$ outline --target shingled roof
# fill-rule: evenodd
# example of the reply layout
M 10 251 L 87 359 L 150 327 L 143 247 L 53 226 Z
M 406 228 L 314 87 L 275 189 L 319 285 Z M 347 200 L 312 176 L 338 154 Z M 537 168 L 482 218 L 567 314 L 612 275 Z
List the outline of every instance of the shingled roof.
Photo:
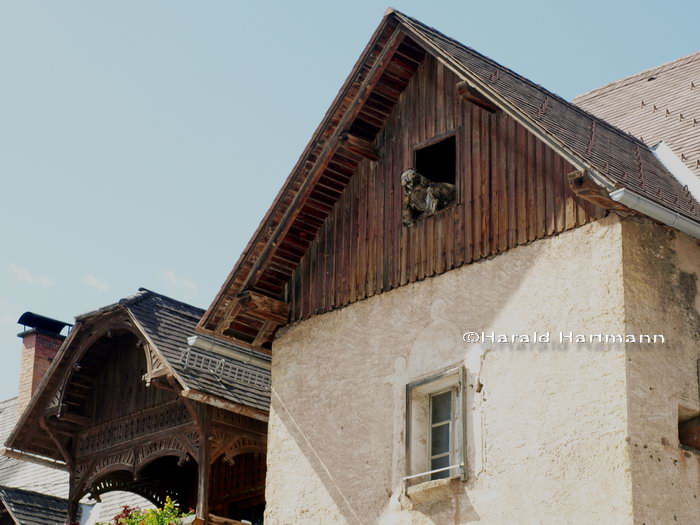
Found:
M 345 187 L 337 181 L 349 180 L 353 173 L 350 169 L 342 171 L 331 164 L 348 130 L 361 134 L 364 140 L 371 142 L 383 125 L 382 113 L 376 111 L 377 99 L 382 100 L 384 110 L 390 112 L 406 82 L 395 69 L 390 75 L 391 86 L 372 99 L 373 91 L 379 88 L 383 67 L 409 46 L 412 53 L 430 53 L 475 91 L 508 114 L 579 170 L 586 173 L 605 197 L 613 191 L 625 189 L 673 212 L 695 224 L 700 220 L 700 205 L 644 142 L 453 39 L 395 10 L 388 10 L 293 170 L 197 328 L 204 333 L 218 333 L 248 344 L 264 332 L 259 325 L 239 312 L 237 302 L 241 293 L 254 291 L 280 300 L 284 298 L 284 287 Z M 411 70 L 411 61 L 402 59 L 399 67 Z M 330 193 L 327 188 L 334 184 L 334 190 Z
M 6 442 L 7 447 L 62 462 L 59 451 L 48 444 L 38 423 L 44 409 L 70 368 L 74 341 L 79 341 L 113 316 L 122 318 L 133 326 L 153 348 L 166 368 L 166 375 L 170 375 L 182 390 L 182 394 L 193 393 L 203 402 L 233 410 L 266 421 L 270 400 L 270 370 L 245 362 L 242 356 L 270 362 L 269 355 L 247 349 L 241 349 L 227 342 L 206 338 L 211 342 L 216 342 L 215 351 L 190 346 L 187 339 L 194 335 L 194 329 L 204 310 L 143 288 L 137 293 L 110 305 L 77 317 L 75 325 Z
M 428 46 L 457 68 L 457 72 L 476 84 L 534 132 L 568 157 L 569 161 L 580 169 L 594 171 L 610 181 L 614 187 L 627 188 L 693 220 L 700 220 L 700 206 L 658 159 L 645 143 L 608 122 L 583 110 L 573 103 L 569 102 L 468 47 L 405 15 L 397 13 L 398 17 Z
M 12 522 L 18 525 L 59 525 L 65 523 L 68 507 L 67 499 L 58 498 L 30 491 L 0 486 L 0 501 L 12 518 Z
M 189 388 L 219 397 L 229 401 L 258 409 L 265 412 L 269 410 L 270 398 L 270 372 L 257 366 L 239 361 L 227 355 L 189 346 L 187 339 L 192 336 L 204 310 L 170 298 L 146 289 L 141 288 L 137 294 L 123 300 L 119 303 L 131 312 L 138 323 L 181 380 L 183 388 Z M 210 338 L 206 338 L 224 349 L 242 351 L 269 362 L 269 355 L 249 349 L 240 349 L 226 341 Z
M 573 101 L 584 109 L 633 135 L 648 146 L 653 146 L 663 140 L 694 174 L 700 178 L 700 52 L 698 52 L 620 80 L 576 97 Z

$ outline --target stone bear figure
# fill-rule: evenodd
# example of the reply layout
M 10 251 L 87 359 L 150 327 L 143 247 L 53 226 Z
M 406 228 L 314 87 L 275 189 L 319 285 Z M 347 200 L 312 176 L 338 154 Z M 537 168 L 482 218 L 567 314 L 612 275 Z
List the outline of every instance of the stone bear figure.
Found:
M 455 199 L 455 185 L 443 182 L 433 182 L 420 174 L 414 169 L 408 169 L 401 174 L 401 184 L 404 188 L 403 207 L 403 223 L 407 226 L 413 225 L 416 220 L 431 215 L 453 203 Z

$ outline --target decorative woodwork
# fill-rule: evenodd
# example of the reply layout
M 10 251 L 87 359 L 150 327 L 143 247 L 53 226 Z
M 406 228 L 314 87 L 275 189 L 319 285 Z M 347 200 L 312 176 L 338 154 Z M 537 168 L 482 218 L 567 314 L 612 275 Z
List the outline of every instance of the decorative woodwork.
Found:
M 155 379 L 162 377 L 168 373 L 169 369 L 161 357 L 156 351 L 150 343 L 141 343 L 146 357 L 147 371 L 143 378 L 147 386 L 150 386 L 151 382 Z
M 253 339 L 252 346 L 258 348 L 268 341 L 278 326 L 286 324 L 288 320 L 289 307 L 287 303 L 251 290 L 247 290 L 240 293 L 229 306 L 225 315 L 225 321 L 219 326 L 219 332 L 223 333 L 227 328 L 236 323 L 242 318 L 254 321 L 257 332 Z
M 112 490 L 127 490 L 138 494 L 161 506 L 168 495 L 181 505 L 196 506 L 198 515 L 207 516 L 211 487 L 229 487 L 215 495 L 218 506 L 249 497 L 263 498 L 264 460 L 266 426 L 262 422 L 215 408 L 199 401 L 184 398 L 180 387 L 174 381 L 159 381 L 159 388 L 153 388 L 155 378 L 173 377 L 172 371 L 157 351 L 123 315 L 115 314 L 78 340 L 65 373 L 48 399 L 41 425 L 54 448 L 59 451 L 70 472 L 69 508 L 73 519 L 77 510 L 77 501 L 87 493 L 97 497 Z M 287 315 L 287 306 L 254 292 L 241 297 L 241 305 L 246 311 L 278 322 Z M 233 375 L 241 380 L 258 384 L 265 379 L 255 376 L 251 371 L 232 369 L 219 362 L 197 362 L 201 355 L 183 356 L 187 366 L 203 366 L 206 373 L 219 366 L 221 375 Z M 217 481 L 212 485 L 211 475 L 229 477 L 236 471 L 236 483 Z M 250 455 L 256 459 L 246 459 L 245 468 L 253 470 L 250 477 L 234 460 Z M 216 461 L 224 457 L 226 466 Z

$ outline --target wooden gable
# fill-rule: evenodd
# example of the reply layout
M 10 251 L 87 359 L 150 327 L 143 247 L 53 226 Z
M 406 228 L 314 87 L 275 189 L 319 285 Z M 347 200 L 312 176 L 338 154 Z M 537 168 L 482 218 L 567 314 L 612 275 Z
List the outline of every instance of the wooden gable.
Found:
M 576 169 L 503 111 L 486 109 L 461 94 L 458 86 L 460 79 L 431 55 L 426 55 L 376 139 L 377 161 L 366 159 L 361 162 L 289 281 L 285 296 L 290 303 L 290 321 L 306 318 L 456 267 L 583 224 L 603 215 L 605 211 L 575 196 L 567 181 L 567 175 Z M 449 136 L 456 138 L 456 178 L 457 196 L 455 204 L 408 226 L 402 224 L 402 199 L 401 172 L 414 167 L 414 153 L 417 148 Z
M 478 88 L 402 15 L 389 13 L 383 20 L 285 184 L 197 329 L 229 338 L 240 344 L 269 350 L 278 327 L 450 269 L 583 224 L 607 212 L 571 192 L 567 175 L 578 170 L 581 196 L 587 190 L 594 201 L 609 209 L 613 203 L 590 182 L 589 175 L 601 178 L 557 139 L 543 131 L 552 111 L 566 103 L 542 89 L 543 101 L 532 99 L 536 107 L 532 117 L 496 102 L 489 90 Z M 456 203 L 408 228 L 402 222 L 401 172 L 413 167 L 415 149 L 452 135 L 456 146 Z M 492 81 L 500 84 L 512 71 L 495 68 Z M 589 141 L 588 154 L 595 153 L 596 141 Z M 523 81 L 523 92 L 536 89 Z M 484 58 L 483 66 L 496 67 Z

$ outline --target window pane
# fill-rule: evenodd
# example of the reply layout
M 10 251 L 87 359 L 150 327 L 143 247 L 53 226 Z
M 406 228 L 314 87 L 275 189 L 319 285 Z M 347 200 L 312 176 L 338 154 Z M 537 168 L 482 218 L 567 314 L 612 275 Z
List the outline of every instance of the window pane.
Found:
M 449 456 L 443 456 L 445 457 L 438 458 L 431 460 L 431 470 L 447 467 L 450 465 L 449 460 Z M 446 478 L 450 476 L 450 470 L 446 470 L 444 471 L 431 474 L 431 479 L 439 479 Z
M 452 392 L 448 391 L 441 394 L 432 396 L 432 406 L 431 421 L 433 424 L 439 422 L 451 420 L 451 410 Z
M 450 450 L 450 423 L 437 426 L 431 428 L 431 456 L 449 452 Z

